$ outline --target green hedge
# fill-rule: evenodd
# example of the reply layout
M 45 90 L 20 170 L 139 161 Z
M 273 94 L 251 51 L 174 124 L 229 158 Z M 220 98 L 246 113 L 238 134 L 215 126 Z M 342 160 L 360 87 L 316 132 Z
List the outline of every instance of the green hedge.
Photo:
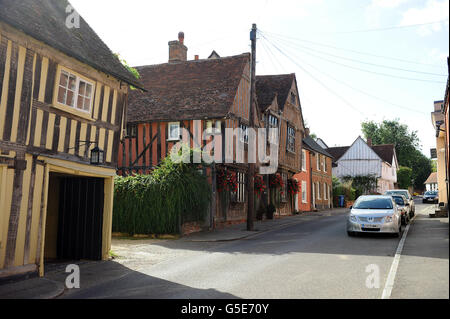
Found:
M 138 175 L 115 178 L 115 187 L 112 232 L 121 232 L 131 234 L 175 234 L 180 232 L 179 228 L 182 223 L 192 221 L 203 221 L 206 215 L 211 196 L 211 189 L 206 177 L 199 172 L 197 166 L 181 163 L 173 163 L 168 156 L 162 163 L 151 175 Z

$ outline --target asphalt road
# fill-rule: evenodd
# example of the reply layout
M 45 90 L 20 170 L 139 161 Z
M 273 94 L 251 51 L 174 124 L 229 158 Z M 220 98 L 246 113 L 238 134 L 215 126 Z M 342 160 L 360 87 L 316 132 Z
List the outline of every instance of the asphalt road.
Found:
M 68 290 L 62 297 L 71 298 L 252 298 L 380 298 L 398 246 L 400 239 L 388 236 L 374 236 L 348 237 L 345 230 L 346 215 L 315 217 L 305 222 L 262 233 L 251 238 L 223 243 L 198 243 L 178 241 L 154 241 L 151 245 L 139 242 L 138 254 L 131 258 L 122 258 L 115 262 L 90 264 L 81 269 L 81 289 Z M 397 274 L 398 279 L 392 293 L 392 298 L 430 298 L 443 296 L 448 299 L 448 239 L 447 235 L 447 257 L 431 256 L 423 251 L 415 251 L 416 242 L 406 239 L 405 248 L 408 258 L 401 259 Z M 442 271 L 443 266 L 447 274 L 430 281 L 428 271 Z M 419 214 L 429 206 L 417 203 L 416 210 Z M 427 240 L 426 235 L 419 232 L 419 240 Z M 430 287 L 425 287 L 420 279 L 429 283 Z M 419 276 L 419 282 L 410 279 Z M 409 229 L 413 233 L 415 224 Z

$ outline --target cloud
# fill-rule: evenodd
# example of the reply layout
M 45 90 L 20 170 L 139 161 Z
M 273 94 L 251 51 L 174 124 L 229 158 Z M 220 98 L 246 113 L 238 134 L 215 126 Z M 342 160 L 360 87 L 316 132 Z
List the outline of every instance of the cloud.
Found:
M 438 0 L 428 0 L 423 8 L 411 8 L 404 12 L 402 20 L 400 25 L 408 25 L 430 23 L 445 20 L 449 18 L 449 0 L 436 1 Z M 444 22 L 434 23 L 433 24 L 421 26 L 417 29 L 417 33 L 421 36 L 425 36 L 430 35 L 435 32 L 440 32 L 446 25 L 448 28 L 448 21 Z
M 372 0 L 371 4 L 369 6 L 375 7 L 388 8 L 395 8 L 409 1 L 410 0 Z
M 365 12 L 365 19 L 368 26 L 372 28 L 376 28 L 381 26 L 382 24 L 381 22 L 383 17 L 385 16 L 386 9 L 393 9 L 397 8 L 411 0 L 372 0 L 370 4 L 366 7 Z

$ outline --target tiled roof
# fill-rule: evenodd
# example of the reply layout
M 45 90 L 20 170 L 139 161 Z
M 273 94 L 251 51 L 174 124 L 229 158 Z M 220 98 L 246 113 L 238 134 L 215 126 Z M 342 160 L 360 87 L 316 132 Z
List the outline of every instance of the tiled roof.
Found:
M 340 157 L 342 157 L 343 156 L 345 152 L 349 149 L 350 146 L 344 146 L 342 147 L 331 147 L 326 149 L 333 157 L 336 162 Z
M 277 96 L 277 102 L 280 108 L 283 108 L 294 80 L 295 75 L 293 72 L 292 74 L 270 75 L 256 76 L 256 91 L 258 104 L 261 111 L 264 112 L 267 108 L 272 102 L 276 94 Z
M 308 136 L 304 138 L 303 137 L 303 142 L 307 147 L 307 148 L 311 149 L 328 157 L 332 158 L 334 156 L 332 155 L 324 149 L 318 144 L 314 141 L 314 139 L 309 136 Z
M 376 154 L 384 161 L 390 164 L 392 164 L 393 156 L 394 156 L 395 148 L 393 144 L 384 144 L 382 145 L 372 145 L 371 147 Z M 327 149 L 328 152 L 333 155 L 335 161 L 336 161 L 343 156 L 346 151 L 351 147 L 349 146 L 343 146 L 341 147 L 331 147 Z
M 437 172 L 432 172 L 424 183 L 424 184 L 428 184 L 437 183 Z
M 80 19 L 80 27 L 70 29 L 65 25 L 68 14 L 65 9 L 70 3 L 66 0 L 0 0 L 0 21 L 4 22 L 32 37 L 74 58 L 116 78 L 133 85 L 137 87 L 141 86 L 139 81 L 126 69 L 89 25 L 81 16 Z
M 390 164 L 392 164 L 394 154 L 395 150 L 395 146 L 392 144 L 384 144 L 382 145 L 372 145 L 371 147 L 380 158 L 384 161 Z
M 233 103 L 246 65 L 250 60 L 250 54 L 246 53 L 241 55 L 211 59 L 205 59 L 136 67 L 141 76 L 141 80 L 147 92 L 139 90 L 132 90 L 129 95 L 129 100 L 127 122 L 165 121 L 170 120 L 184 120 L 226 117 Z

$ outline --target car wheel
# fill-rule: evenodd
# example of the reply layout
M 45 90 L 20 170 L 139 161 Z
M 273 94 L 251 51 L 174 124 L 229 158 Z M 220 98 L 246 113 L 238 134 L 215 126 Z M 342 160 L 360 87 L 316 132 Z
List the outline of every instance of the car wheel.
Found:
M 347 231 L 348 236 L 353 237 L 355 236 L 355 233 L 351 231 Z
M 395 234 L 395 238 L 396 236 L 397 238 L 401 236 L 402 232 L 402 228 L 400 224 L 397 234 L 396 232 Z
M 404 225 L 408 224 L 407 223 L 407 219 L 406 215 L 404 216 L 402 216 L 401 220 L 401 224 Z
M 426 200 L 422 200 L 422 203 L 426 203 Z

